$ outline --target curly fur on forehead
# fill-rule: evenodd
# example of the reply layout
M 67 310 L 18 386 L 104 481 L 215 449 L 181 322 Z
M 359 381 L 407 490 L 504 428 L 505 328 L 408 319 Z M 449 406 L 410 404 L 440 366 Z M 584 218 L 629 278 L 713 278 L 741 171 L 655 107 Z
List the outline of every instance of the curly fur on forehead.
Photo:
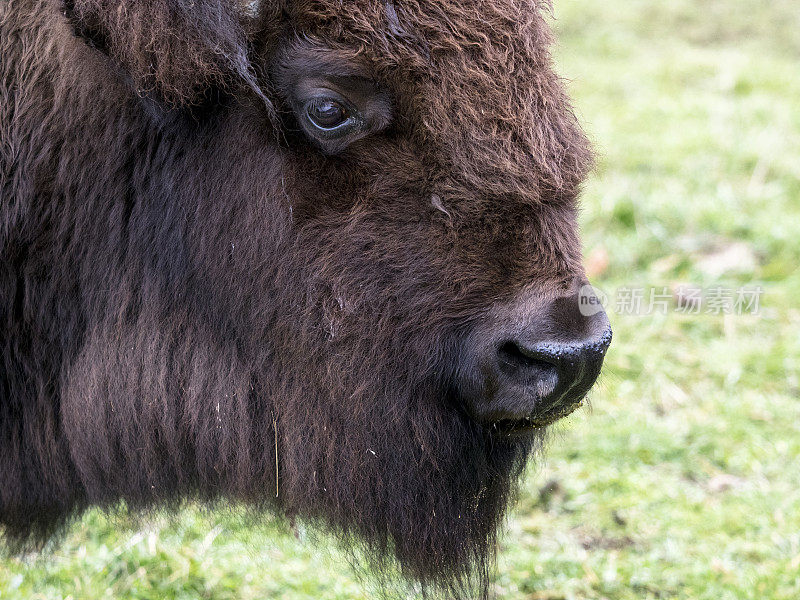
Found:
M 498 530 L 526 462 L 541 445 L 543 434 L 515 441 L 492 435 L 467 414 L 455 384 L 460 351 L 491 308 L 531 289 L 543 295 L 582 273 L 574 202 L 590 153 L 551 65 L 543 6 L 516 0 L 461 2 L 304 0 L 260 3 L 189 0 L 17 0 L 0 4 L 0 477 L 0 522 L 13 540 L 42 540 L 88 506 L 177 506 L 182 500 L 237 501 L 318 524 L 364 554 L 377 574 L 395 569 L 427 590 L 458 597 L 486 596 Z M 391 101 L 392 125 L 335 156 L 322 155 L 287 115 L 285 92 L 271 75 L 280 54 L 311 49 L 360 66 Z
M 592 162 L 589 146 L 570 107 L 562 81 L 553 73 L 550 49 L 552 38 L 542 12 L 550 5 L 529 0 L 495 0 L 428 2 L 413 0 L 393 3 L 379 2 L 341 2 L 320 0 L 293 4 L 293 20 L 308 32 L 358 50 L 376 64 L 380 75 L 406 88 L 412 87 L 422 108 L 420 133 L 440 147 L 447 174 L 458 173 L 464 187 L 483 189 L 496 196 L 513 195 L 536 201 L 572 199 Z

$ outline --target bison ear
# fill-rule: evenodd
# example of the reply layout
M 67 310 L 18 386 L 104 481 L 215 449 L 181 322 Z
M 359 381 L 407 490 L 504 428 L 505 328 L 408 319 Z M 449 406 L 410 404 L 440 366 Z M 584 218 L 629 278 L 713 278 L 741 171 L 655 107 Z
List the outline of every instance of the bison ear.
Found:
M 248 56 L 248 42 L 243 23 L 253 16 L 246 13 L 247 3 L 236 0 L 66 0 L 67 13 L 80 35 L 106 52 L 128 72 L 138 93 L 154 93 L 172 106 L 184 106 L 200 103 L 210 87 L 232 91 L 246 87 L 251 89 L 270 105 L 259 86 Z

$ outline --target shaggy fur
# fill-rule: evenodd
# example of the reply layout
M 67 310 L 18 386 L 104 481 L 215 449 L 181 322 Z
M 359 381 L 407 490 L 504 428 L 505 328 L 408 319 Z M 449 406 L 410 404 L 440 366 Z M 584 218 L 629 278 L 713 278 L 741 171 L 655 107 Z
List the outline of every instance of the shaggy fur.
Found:
M 259 4 L 217 0 L 68 0 L 6 0 L 0 6 L 0 519 L 10 540 L 39 541 L 89 505 L 145 507 L 193 499 L 230 499 L 307 519 L 334 531 L 346 542 L 365 546 L 377 570 L 397 561 L 404 576 L 458 595 L 474 582 L 484 594 L 496 533 L 522 468 L 538 441 L 494 438 L 465 415 L 453 383 L 461 346 L 491 308 L 526 293 L 546 294 L 582 274 L 575 218 L 577 191 L 589 162 L 588 148 L 550 63 L 548 30 L 533 0 L 358 0 L 263 1 Z M 347 66 L 374 81 L 391 98 L 392 120 L 386 129 L 356 142 L 338 156 L 325 156 L 300 133 L 289 108 L 286 70 L 293 64 Z

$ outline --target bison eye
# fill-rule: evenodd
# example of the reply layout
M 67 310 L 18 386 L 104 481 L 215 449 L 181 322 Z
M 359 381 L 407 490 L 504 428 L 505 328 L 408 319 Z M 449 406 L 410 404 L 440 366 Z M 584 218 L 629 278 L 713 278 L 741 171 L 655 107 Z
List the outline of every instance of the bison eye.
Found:
M 343 105 L 336 101 L 331 99 L 318 99 L 310 101 L 306 109 L 309 121 L 316 127 L 323 130 L 329 130 L 334 129 L 346 123 L 349 118 L 348 110 Z
M 342 139 L 364 128 L 364 120 L 358 110 L 353 107 L 350 103 L 343 99 L 325 96 L 310 99 L 305 104 L 303 110 L 303 119 L 306 123 L 306 131 L 321 143 L 340 143 Z

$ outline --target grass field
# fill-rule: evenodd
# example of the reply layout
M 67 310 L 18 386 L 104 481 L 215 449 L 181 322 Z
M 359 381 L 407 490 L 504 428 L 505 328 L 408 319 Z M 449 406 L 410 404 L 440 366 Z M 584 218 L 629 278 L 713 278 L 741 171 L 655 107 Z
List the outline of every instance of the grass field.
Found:
M 800 205 L 800 12 L 796 0 L 556 0 L 557 58 L 581 116 L 600 153 L 597 168 L 585 190 L 583 219 L 585 249 L 593 281 L 607 294 L 615 338 L 599 388 L 592 394 L 592 410 L 579 412 L 557 428 L 545 461 L 530 471 L 502 544 L 495 587 L 499 599 L 800 599 Z M 336 553 L 300 530 L 296 535 L 241 526 L 235 516 L 207 515 L 190 508 L 174 518 L 160 517 L 142 523 L 90 513 L 44 556 L 7 557 L 0 562 L 0 598 L 5 599 L 335 599 L 364 599 L 371 596 Z M 707 297 L 743 286 L 763 288 L 756 314 L 717 314 L 709 299 L 697 315 L 678 312 L 673 299 L 665 310 L 648 310 L 650 289 L 673 295 L 683 283 L 701 287 Z M 642 314 L 626 314 L 637 289 L 643 289 Z

